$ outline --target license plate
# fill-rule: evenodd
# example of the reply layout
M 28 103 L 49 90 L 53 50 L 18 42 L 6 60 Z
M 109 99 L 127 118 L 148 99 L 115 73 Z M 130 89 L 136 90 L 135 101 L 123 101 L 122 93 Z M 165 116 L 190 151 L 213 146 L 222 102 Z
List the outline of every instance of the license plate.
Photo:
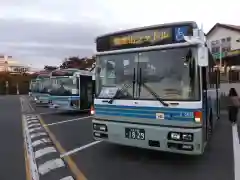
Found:
M 125 128 L 125 137 L 129 139 L 144 140 L 145 140 L 145 131 L 144 129 L 130 128 Z

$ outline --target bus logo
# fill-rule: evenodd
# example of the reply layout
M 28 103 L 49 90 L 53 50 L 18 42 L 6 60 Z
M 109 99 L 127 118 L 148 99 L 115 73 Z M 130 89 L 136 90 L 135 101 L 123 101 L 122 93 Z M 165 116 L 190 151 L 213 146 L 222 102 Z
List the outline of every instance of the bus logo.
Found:
M 156 113 L 156 119 L 164 119 L 164 113 Z
M 175 41 L 180 42 L 178 41 L 183 41 L 184 40 L 184 36 L 187 35 L 188 29 L 188 27 L 186 26 L 181 26 L 183 27 L 179 27 L 175 28 Z

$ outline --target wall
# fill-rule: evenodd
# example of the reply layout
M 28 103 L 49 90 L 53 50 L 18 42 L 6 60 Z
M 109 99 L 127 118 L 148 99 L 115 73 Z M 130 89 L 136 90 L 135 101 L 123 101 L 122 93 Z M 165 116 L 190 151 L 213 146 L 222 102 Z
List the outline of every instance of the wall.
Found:
M 230 36 L 231 38 L 231 47 L 232 49 L 230 50 L 240 49 L 240 43 L 235 41 L 240 38 L 240 33 L 235 31 L 234 31 L 224 28 L 218 27 L 220 28 L 215 28 L 215 30 L 207 37 L 208 41 L 221 40 L 219 39 L 225 38 Z

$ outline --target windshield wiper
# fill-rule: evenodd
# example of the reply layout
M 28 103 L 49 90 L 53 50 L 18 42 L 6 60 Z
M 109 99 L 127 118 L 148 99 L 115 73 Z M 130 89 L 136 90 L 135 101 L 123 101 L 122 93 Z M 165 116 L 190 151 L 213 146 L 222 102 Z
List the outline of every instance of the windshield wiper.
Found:
M 128 88 L 129 86 L 126 85 L 128 84 L 123 84 L 123 87 L 120 89 L 118 89 L 114 96 L 107 102 L 110 104 L 112 104 L 114 99 L 116 99 L 116 98 L 120 92 Z M 136 84 L 135 77 L 135 69 L 134 67 L 133 78 L 132 84 L 133 86 L 133 93 L 132 94 L 134 95 L 132 95 L 134 98 L 135 86 L 135 82 Z
M 142 86 L 153 96 L 164 106 L 169 106 L 169 104 L 168 104 L 162 100 L 163 99 L 149 87 L 144 83 L 142 81 L 142 70 L 140 67 L 140 72 L 139 77 L 140 75 L 139 80 L 139 82 L 137 82 L 139 86 L 139 96 L 141 91 L 141 86 Z

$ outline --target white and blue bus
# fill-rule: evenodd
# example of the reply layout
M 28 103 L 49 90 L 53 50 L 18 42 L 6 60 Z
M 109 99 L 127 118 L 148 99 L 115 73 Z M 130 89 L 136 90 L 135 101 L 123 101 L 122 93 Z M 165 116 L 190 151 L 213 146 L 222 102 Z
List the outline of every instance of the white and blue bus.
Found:
M 51 82 L 52 86 L 50 91 L 49 92 L 50 96 L 50 100 L 49 104 L 50 108 L 55 108 L 61 110 L 74 111 L 85 110 L 89 110 L 92 104 L 93 100 L 94 84 L 94 80 L 92 74 L 92 72 L 88 71 L 70 68 L 68 69 L 56 70 L 51 73 Z
M 34 98 L 34 94 L 37 88 L 36 79 L 32 79 L 29 84 L 29 96 L 31 101 L 33 101 L 35 97 Z
M 36 99 L 36 103 L 42 105 L 48 105 L 49 101 L 49 91 L 51 86 L 50 75 L 51 72 L 47 71 L 46 70 L 44 75 L 44 73 L 39 74 L 37 78 L 36 79 L 36 80 L 38 87 L 39 92 L 35 98 Z
M 219 71 L 206 44 L 206 39 L 202 30 L 200 30 L 195 22 L 179 22 L 116 32 L 101 36 L 96 39 L 97 54 L 96 55 L 96 93 L 94 101 L 94 106 L 90 111 L 94 115 L 93 122 L 93 136 L 95 140 L 101 140 L 118 144 L 169 152 L 193 155 L 202 155 L 206 145 L 214 131 L 214 127 L 219 117 Z
M 44 71 L 40 71 L 33 74 L 33 78 L 30 83 L 29 94 L 32 100 L 34 100 L 35 103 L 40 104 L 48 104 L 48 98 L 49 96 L 48 91 L 50 87 L 50 71 L 42 70 Z

